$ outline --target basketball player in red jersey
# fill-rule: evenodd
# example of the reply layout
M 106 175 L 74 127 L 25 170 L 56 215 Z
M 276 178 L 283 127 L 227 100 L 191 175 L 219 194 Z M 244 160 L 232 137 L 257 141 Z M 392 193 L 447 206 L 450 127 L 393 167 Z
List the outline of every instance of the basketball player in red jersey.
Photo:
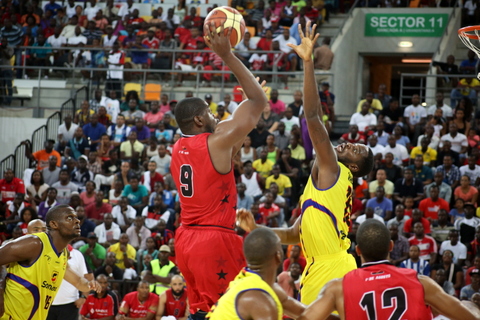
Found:
M 157 310 L 157 314 L 156 318 L 159 319 L 166 316 L 172 316 L 179 320 L 186 320 L 189 316 L 187 295 L 187 291 L 185 287 L 184 279 L 179 275 L 174 275 L 171 280 L 170 284 L 171 288 L 162 293 L 159 297 L 159 304 Z
M 232 164 L 232 158 L 240 149 L 246 136 L 256 125 L 268 101 L 262 87 L 247 68 L 232 53 L 229 41 L 231 30 L 224 36 L 223 26 L 218 35 L 212 28 L 205 38 L 206 43 L 226 64 L 236 76 L 247 98 L 234 112 L 231 119 L 217 123 L 207 103 L 200 98 L 188 98 L 179 102 L 175 110 L 176 120 L 183 134 L 182 138 L 174 145 L 171 164 L 171 172 L 180 197 L 182 226 L 177 230 L 175 247 L 177 264 L 185 278 L 188 289 L 191 319 L 203 319 L 210 308 L 223 294 L 231 281 L 245 265 L 241 238 L 235 234 L 236 207 L 237 195 Z
M 378 319 L 400 319 L 419 320 L 432 319 L 432 312 L 430 307 L 435 311 L 453 320 L 480 320 L 480 311 L 476 308 L 467 308 L 457 299 L 445 293 L 437 283 L 428 277 L 417 274 L 414 270 L 397 268 L 388 262 L 388 254 L 393 248 L 394 244 L 390 239 L 389 229 L 382 223 L 373 219 L 369 219 L 361 225 L 357 232 L 356 238 L 357 242 L 356 252 L 361 257 L 362 267 L 346 274 L 343 279 L 336 279 L 329 282 L 321 292 L 319 298 L 309 306 L 298 320 L 314 320 L 327 319 L 334 310 L 338 311 L 341 319 L 369 320 Z

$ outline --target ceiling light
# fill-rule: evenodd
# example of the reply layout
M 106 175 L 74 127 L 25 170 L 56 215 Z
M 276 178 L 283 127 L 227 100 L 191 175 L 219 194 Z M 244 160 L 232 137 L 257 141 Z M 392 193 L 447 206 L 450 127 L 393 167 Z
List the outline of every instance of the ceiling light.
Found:
M 431 63 L 432 59 L 430 58 L 403 58 L 402 61 L 402 63 L 422 64 L 427 64 Z
M 413 47 L 413 43 L 410 41 L 402 41 L 398 43 L 398 47 L 405 48 L 409 48 Z

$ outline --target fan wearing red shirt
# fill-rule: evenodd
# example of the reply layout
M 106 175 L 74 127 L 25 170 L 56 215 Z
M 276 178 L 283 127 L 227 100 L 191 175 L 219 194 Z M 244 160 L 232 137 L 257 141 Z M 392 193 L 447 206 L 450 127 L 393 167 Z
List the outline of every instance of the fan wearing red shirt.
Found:
M 118 299 L 115 293 L 107 289 L 109 287 L 107 275 L 99 274 L 96 279 L 100 285 L 102 289 L 100 293 L 96 293 L 90 294 L 87 298 L 80 311 L 80 315 L 82 316 L 82 319 L 103 319 L 105 318 L 113 320 L 118 311 Z
M 273 196 L 267 197 L 267 193 L 270 193 L 268 192 L 265 193 L 266 199 L 267 199 L 265 203 L 260 204 L 259 208 L 259 212 L 261 216 L 261 222 L 260 224 L 269 226 L 270 227 L 278 227 L 278 223 L 276 218 L 280 213 L 280 208 L 269 199 L 273 199 Z
M 160 173 L 156 172 L 157 167 L 157 163 L 154 161 L 149 161 L 148 164 L 148 171 L 144 172 L 140 180 L 140 183 L 146 187 L 149 192 L 153 192 L 155 189 L 155 184 L 158 182 L 162 184 L 163 186 L 164 182 L 164 178 Z
M 178 49 L 181 50 L 185 47 L 188 41 L 192 36 L 192 33 L 190 29 L 191 22 L 190 20 L 186 20 L 182 22 L 182 24 L 177 27 L 174 34 L 175 39 L 177 39 L 180 41 L 180 45 Z
M 290 258 L 285 259 L 283 263 L 283 271 L 288 271 L 291 264 L 293 263 L 297 263 L 299 264 L 301 268 L 301 272 L 303 273 L 304 269 L 306 266 L 306 260 L 305 258 L 301 256 L 301 250 L 300 246 L 296 245 L 295 244 L 292 248 L 290 255 Z
M 338 141 L 339 144 L 346 142 L 353 143 L 358 143 L 365 144 L 366 138 L 358 132 L 359 130 L 357 125 L 350 125 L 349 129 L 349 133 L 344 133 Z
M 405 233 L 410 234 L 414 232 L 413 228 L 416 222 L 419 222 L 423 224 L 424 230 L 425 233 L 430 234 L 431 232 L 430 224 L 428 220 L 422 217 L 422 212 L 418 209 L 413 209 L 412 212 L 412 218 L 407 220 L 404 224 L 404 231 Z
M 0 202 L 4 203 L 4 205 L 8 201 L 13 201 L 17 193 L 25 194 L 25 186 L 23 180 L 15 177 L 12 169 L 6 169 L 4 172 L 4 179 L 0 179 Z
M 264 38 L 261 38 L 257 44 L 257 50 L 264 51 L 270 51 L 271 49 L 273 38 L 273 34 L 271 30 L 272 29 L 267 29 Z
M 152 30 L 148 30 L 147 33 L 147 37 L 146 37 L 142 40 L 142 44 L 147 46 L 148 48 L 153 49 L 158 49 L 160 44 L 160 40 L 159 39 L 155 37 L 155 32 Z
M 420 258 L 428 261 L 432 261 L 432 263 L 435 263 L 437 255 L 438 248 L 435 239 L 429 236 L 425 235 L 423 226 L 421 222 L 416 222 L 414 225 L 414 229 L 415 235 L 408 239 L 410 245 L 417 245 L 420 250 Z
M 100 191 L 97 191 L 95 197 L 95 201 L 85 207 L 85 214 L 89 219 L 94 220 L 94 221 L 99 223 L 103 222 L 104 218 L 104 214 L 113 212 L 112 211 L 112 206 L 108 203 L 104 203 L 103 201 L 104 197 L 104 193 L 102 190 L 98 190 Z
M 179 275 L 173 275 L 170 284 L 171 288 L 162 293 L 159 298 L 159 303 L 157 313 L 157 319 L 162 317 L 172 316 L 179 320 L 185 320 L 189 317 L 187 294 L 185 287 L 185 283 L 183 277 Z
M 140 319 L 150 320 L 154 319 L 157 312 L 159 297 L 155 293 L 151 293 L 149 289 L 149 283 L 143 280 L 139 282 L 137 287 L 137 291 L 132 292 L 125 295 L 121 304 L 117 319 L 117 320 L 134 319 Z
M 193 6 L 191 6 L 190 9 L 189 15 L 185 16 L 184 21 L 186 20 L 190 20 L 192 23 L 193 27 L 202 27 L 203 25 L 203 21 L 202 17 L 198 16 L 197 13 L 197 9 Z
M 444 209 L 448 212 L 450 211 L 448 202 L 445 200 L 439 197 L 439 189 L 437 185 L 432 185 L 430 188 L 430 197 L 420 201 L 419 206 L 420 211 L 422 211 L 425 218 L 432 222 L 432 220 L 438 220 L 438 212 L 440 209 Z

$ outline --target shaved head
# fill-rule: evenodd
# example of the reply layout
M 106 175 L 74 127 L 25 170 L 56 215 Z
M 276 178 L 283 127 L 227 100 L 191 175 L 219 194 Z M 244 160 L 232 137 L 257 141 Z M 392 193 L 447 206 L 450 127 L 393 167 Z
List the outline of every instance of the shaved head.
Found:
M 46 226 L 45 222 L 39 219 L 35 219 L 35 220 L 30 221 L 27 228 L 27 233 L 30 234 L 44 232 L 46 231 Z

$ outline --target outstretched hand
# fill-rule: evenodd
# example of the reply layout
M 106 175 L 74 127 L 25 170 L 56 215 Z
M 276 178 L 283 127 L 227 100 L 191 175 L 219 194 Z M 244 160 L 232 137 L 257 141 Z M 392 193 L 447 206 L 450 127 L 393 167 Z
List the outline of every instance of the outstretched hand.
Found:
M 94 280 L 90 281 L 88 283 L 89 290 L 92 291 L 92 290 L 98 293 L 101 293 L 102 289 L 101 285 L 96 281 Z
M 307 61 L 312 61 L 312 55 L 315 43 L 320 35 L 315 33 L 316 26 L 318 25 L 314 24 L 310 31 L 311 22 L 310 21 L 306 23 L 305 31 L 305 35 L 303 32 L 299 23 L 298 29 L 301 40 L 300 45 L 286 44 L 295 51 L 302 60 Z
M 242 208 L 237 210 L 237 220 L 236 224 L 241 228 L 247 232 L 250 232 L 256 229 L 256 225 L 255 220 L 252 213 L 251 212 L 247 210 Z
M 228 28 L 226 35 L 224 29 L 223 23 L 220 27 L 220 31 L 218 33 L 215 27 L 215 23 L 212 22 L 208 27 L 204 38 L 206 45 L 221 57 L 223 57 L 228 54 L 231 53 L 231 49 L 230 38 L 232 32 L 232 28 Z
M 236 89 L 242 93 L 242 101 L 245 100 L 249 99 L 248 98 L 245 93 L 243 89 L 243 88 L 240 87 Z M 260 84 L 262 88 L 266 95 L 267 92 L 269 87 L 266 86 L 266 80 L 265 80 L 260 83 Z M 257 82 L 261 81 L 260 80 L 260 77 L 256 77 Z

